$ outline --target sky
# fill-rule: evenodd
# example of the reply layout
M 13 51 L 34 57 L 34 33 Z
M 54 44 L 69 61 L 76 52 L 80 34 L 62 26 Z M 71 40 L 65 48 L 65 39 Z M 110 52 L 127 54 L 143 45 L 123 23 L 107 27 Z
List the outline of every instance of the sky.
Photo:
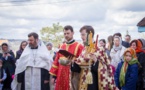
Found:
M 138 32 L 137 28 L 137 24 L 141 19 L 145 17 L 145 0 L 0 0 L 0 38 L 11 39 L 27 39 L 27 37 L 28 33 L 33 32 L 37 32 L 40 36 L 40 30 L 44 27 L 51 27 L 53 23 L 55 23 L 59 22 L 61 26 L 69 25 L 73 26 L 75 33 L 74 38 L 78 40 L 81 40 L 79 30 L 82 26 L 87 25 L 91 25 L 95 29 L 95 33 L 99 35 L 99 39 L 103 39 L 101 38 L 107 39 L 108 36 L 113 34 L 117 32 L 121 32 L 122 36 L 124 37 L 128 29 L 129 33 L 132 37 L 132 39 L 139 38 L 140 38 L 142 34 Z

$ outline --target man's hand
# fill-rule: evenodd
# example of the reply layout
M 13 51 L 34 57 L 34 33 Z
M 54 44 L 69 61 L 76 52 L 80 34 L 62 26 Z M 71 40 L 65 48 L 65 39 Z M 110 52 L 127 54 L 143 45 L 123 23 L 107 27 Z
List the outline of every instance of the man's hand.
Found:
M 51 82 L 54 86 L 55 82 L 55 79 L 53 78 L 52 77 Z
M 69 56 L 66 58 L 70 61 L 74 60 L 73 59 L 73 56 Z
M 91 53 L 90 55 L 90 59 L 91 59 L 95 62 L 97 62 L 97 58 L 95 54 Z
M 73 56 L 69 56 L 67 57 L 68 61 L 71 61 L 66 65 L 72 65 L 70 64 L 74 61 L 74 57 Z
M 44 84 L 47 84 L 49 81 L 50 80 L 44 80 Z

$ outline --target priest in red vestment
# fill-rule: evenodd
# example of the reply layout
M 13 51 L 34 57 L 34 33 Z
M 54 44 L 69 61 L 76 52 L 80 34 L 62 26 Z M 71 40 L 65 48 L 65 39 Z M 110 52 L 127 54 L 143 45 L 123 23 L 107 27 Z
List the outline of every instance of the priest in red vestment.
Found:
M 75 88 L 78 88 L 70 82 L 73 80 L 71 80 L 72 78 L 71 73 L 71 69 L 69 68 L 71 68 L 70 64 L 71 62 L 67 59 L 69 59 L 68 57 L 70 56 L 67 57 L 59 53 L 57 53 L 55 59 L 51 68 L 50 73 L 56 80 L 55 90 L 75 90 Z M 77 42 L 73 39 L 74 32 L 72 27 L 68 25 L 69 26 L 65 26 L 63 32 L 64 32 L 64 36 L 67 41 L 66 43 L 62 44 L 59 48 L 67 51 L 74 55 L 76 58 L 80 55 L 84 47 L 83 46 L 83 45 Z M 77 84 L 77 79 L 76 82 Z

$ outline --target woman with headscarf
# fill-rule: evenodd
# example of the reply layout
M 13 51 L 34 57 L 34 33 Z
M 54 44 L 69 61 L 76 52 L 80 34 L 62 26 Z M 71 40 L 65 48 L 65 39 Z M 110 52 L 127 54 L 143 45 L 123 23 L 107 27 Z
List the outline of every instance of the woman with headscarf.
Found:
M 3 90 L 11 90 L 11 86 L 10 88 L 12 80 L 12 75 L 14 74 L 15 70 L 15 59 L 14 54 L 12 50 L 10 50 L 9 45 L 7 43 L 3 43 L 2 45 L 2 49 L 3 55 L 1 59 L 2 59 L 3 63 L 3 68 L 5 69 L 7 76 L 6 80 L 4 82 Z
M 133 48 L 136 52 L 138 60 L 141 65 L 141 68 L 139 68 L 138 75 L 137 88 L 137 90 L 145 90 L 145 52 L 142 48 L 142 44 L 140 40 L 133 40 L 132 42 L 131 40 L 130 47 Z
M 73 72 L 77 72 L 80 73 L 79 84 L 76 84 L 80 87 L 79 88 L 74 90 L 117 90 L 116 86 L 115 85 L 114 79 L 110 65 L 110 60 L 109 60 L 105 51 L 105 48 L 102 47 L 98 48 L 97 47 L 92 49 L 87 49 L 90 48 L 91 48 L 93 40 L 89 38 L 93 38 L 94 34 L 94 30 L 92 26 L 84 25 L 80 30 L 81 36 L 85 47 L 81 54 L 72 65 L 71 69 Z M 87 50 L 95 50 L 94 52 L 90 52 Z M 88 42 L 90 42 L 91 40 L 91 42 L 88 47 Z
M 20 58 L 21 55 L 28 43 L 26 42 L 28 41 L 22 41 L 20 45 L 20 47 L 18 51 L 16 53 L 16 60 Z
M 111 65 L 113 70 L 113 74 L 114 73 L 116 69 L 118 64 L 121 60 L 122 57 L 125 50 L 125 48 L 126 47 L 122 46 L 122 41 L 120 37 L 116 36 L 114 38 L 114 43 L 113 48 L 112 48 L 110 53 L 111 59 Z
M 119 63 L 115 73 L 115 82 L 117 87 L 122 90 L 136 90 L 136 86 L 138 75 L 138 64 L 140 67 L 140 65 L 137 59 L 135 50 L 131 48 L 126 48 L 128 49 L 124 52 L 123 59 L 120 63 Z

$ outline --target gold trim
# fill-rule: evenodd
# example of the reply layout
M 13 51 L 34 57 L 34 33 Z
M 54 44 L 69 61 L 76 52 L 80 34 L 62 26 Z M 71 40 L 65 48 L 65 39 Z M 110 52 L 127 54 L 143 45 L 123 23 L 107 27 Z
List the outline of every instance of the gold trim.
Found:
M 80 76 L 79 85 L 79 90 L 83 90 L 81 89 L 86 90 L 87 90 L 88 86 L 83 80 L 84 74 L 86 78 L 85 69 L 83 68 L 81 68 Z
M 56 76 L 56 74 L 54 74 L 50 72 L 49 72 L 51 75 Z
M 70 45 L 68 44 L 66 44 L 66 51 L 68 51 Z
M 61 57 L 58 59 L 64 59 L 64 60 L 68 58 L 64 57 Z
M 66 47 L 67 52 L 68 50 L 70 45 L 71 45 L 78 42 L 74 41 L 73 43 L 69 44 L 65 43 Z
M 57 69 L 59 67 L 53 64 L 52 67 Z
M 78 49 L 78 48 L 80 44 L 81 43 L 78 43 L 75 49 L 74 55 L 76 56 Z

